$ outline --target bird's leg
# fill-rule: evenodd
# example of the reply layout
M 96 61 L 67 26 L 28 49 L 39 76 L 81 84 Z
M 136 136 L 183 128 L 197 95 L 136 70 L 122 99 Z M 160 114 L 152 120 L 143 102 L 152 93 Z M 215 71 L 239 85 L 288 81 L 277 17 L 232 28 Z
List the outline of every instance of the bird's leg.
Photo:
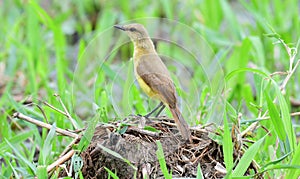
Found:
M 160 108 L 163 106 L 164 109 L 164 105 L 163 102 L 160 102 L 158 106 L 156 107 L 149 113 L 144 116 L 145 117 L 147 118 Z M 161 111 L 160 109 L 159 114 Z
M 163 110 L 164 110 L 165 106 L 164 103 L 158 112 L 155 117 L 158 117 Z

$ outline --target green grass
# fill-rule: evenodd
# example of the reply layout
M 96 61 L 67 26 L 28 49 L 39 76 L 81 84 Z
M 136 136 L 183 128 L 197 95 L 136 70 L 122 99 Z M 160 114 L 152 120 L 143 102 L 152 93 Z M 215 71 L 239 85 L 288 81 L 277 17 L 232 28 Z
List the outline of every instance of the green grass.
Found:
M 17 111 L 46 123 L 45 114 L 50 124 L 65 129 L 76 129 L 67 117 L 45 105 L 44 101 L 63 111 L 67 110 L 79 128 L 86 126 L 93 128 L 98 121 L 107 122 L 121 119 L 131 114 L 146 114 L 158 103 L 147 98 L 136 84 L 131 60 L 133 48 L 125 34 L 115 31 L 112 26 L 119 23 L 128 23 L 135 20 L 144 24 L 154 38 L 163 33 L 170 42 L 158 41 L 157 46 L 158 53 L 165 58 L 180 97 L 181 108 L 185 117 L 191 126 L 213 122 L 223 129 L 224 133 L 222 140 L 225 164 L 229 177 L 243 177 L 250 161 L 255 160 L 266 178 L 299 178 L 300 144 L 295 135 L 299 132 L 299 116 L 290 117 L 290 113 L 299 112 L 299 107 L 290 106 L 290 98 L 300 100 L 299 92 L 300 73 L 297 68 L 300 26 L 297 0 L 233 1 L 218 0 L 188 1 L 121 1 L 71 1 L 44 3 L 40 1 L 23 1 L 17 0 L 2 2 L 0 8 L 1 19 L 0 24 L 0 111 L 0 175 L 4 178 L 29 178 L 46 176 L 46 166 L 51 164 L 73 139 L 59 136 L 52 129 L 46 130 L 11 116 Z M 244 138 L 255 142 L 249 143 L 244 141 L 241 149 L 244 153 L 239 162 L 233 158 L 232 133 L 232 126 L 238 126 L 241 134 L 245 133 Z M 92 134 L 92 129 L 86 133 L 86 138 L 80 145 L 80 149 L 85 148 Z M 29 98 L 33 101 L 33 105 L 22 105 Z M 257 122 L 258 127 L 253 131 L 247 129 Z M 107 170 L 114 179 L 118 174 Z M 163 166 L 166 175 L 171 171 Z M 203 175 L 199 169 L 199 179 Z M 56 92 L 60 97 L 55 97 Z M 170 115 L 167 110 L 165 114 Z

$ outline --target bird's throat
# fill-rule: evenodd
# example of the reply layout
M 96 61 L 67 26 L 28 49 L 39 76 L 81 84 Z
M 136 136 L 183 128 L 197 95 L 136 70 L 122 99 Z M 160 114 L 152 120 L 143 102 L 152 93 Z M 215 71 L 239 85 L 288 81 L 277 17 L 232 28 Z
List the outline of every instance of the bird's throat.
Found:
M 132 42 L 134 42 L 134 46 L 135 50 L 139 50 L 150 51 L 150 52 L 155 51 L 153 43 L 151 39 L 149 38 L 142 38 L 144 39 L 139 39 Z

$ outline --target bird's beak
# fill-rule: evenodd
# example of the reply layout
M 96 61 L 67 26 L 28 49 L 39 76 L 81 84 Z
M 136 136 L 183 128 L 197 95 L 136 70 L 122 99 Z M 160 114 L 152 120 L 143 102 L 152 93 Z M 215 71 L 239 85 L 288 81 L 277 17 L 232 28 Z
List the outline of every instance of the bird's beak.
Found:
M 115 28 L 125 31 L 125 28 L 121 25 L 114 25 Z

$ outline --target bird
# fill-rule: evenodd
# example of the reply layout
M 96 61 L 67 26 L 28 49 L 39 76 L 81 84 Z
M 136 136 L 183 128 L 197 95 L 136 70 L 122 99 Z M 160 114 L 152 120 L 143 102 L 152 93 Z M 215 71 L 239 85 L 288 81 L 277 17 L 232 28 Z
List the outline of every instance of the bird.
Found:
M 154 46 L 153 42 L 149 36 L 147 31 L 143 25 L 136 23 L 131 24 L 121 25 L 114 25 L 115 28 L 126 32 L 129 37 L 134 45 L 133 59 L 134 65 L 134 70 L 135 76 L 142 90 L 151 98 L 156 99 L 160 101 L 159 105 L 152 111 L 145 116 L 147 118 L 154 112 L 160 108 L 158 114 L 167 106 L 172 114 L 177 127 L 181 135 L 185 142 L 192 142 L 191 134 L 187 123 L 179 109 L 177 95 L 174 83 L 167 68 L 157 53 Z

